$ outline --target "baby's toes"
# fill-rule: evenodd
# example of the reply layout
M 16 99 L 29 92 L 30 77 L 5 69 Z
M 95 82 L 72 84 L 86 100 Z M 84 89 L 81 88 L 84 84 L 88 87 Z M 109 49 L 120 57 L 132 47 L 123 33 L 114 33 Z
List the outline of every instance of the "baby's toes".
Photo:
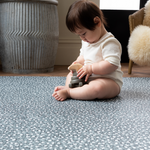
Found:
M 55 92 L 51 95 L 54 97 L 58 94 Z
M 58 94 L 57 92 L 54 97 L 55 97 L 56 100 L 61 101 L 61 98 Z

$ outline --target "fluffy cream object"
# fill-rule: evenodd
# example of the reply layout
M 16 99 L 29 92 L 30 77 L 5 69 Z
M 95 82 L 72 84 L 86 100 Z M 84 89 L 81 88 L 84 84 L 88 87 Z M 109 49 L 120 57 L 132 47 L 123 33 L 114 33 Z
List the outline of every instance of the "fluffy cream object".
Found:
M 128 47 L 128 51 L 129 57 L 133 62 L 141 66 L 150 66 L 150 27 L 145 26 L 141 25 L 140 25 L 136 27 L 133 31 L 129 39 Z
M 144 11 L 145 13 L 143 23 L 143 25 L 149 26 L 150 28 L 150 0 L 148 0 L 146 4 L 145 5 Z

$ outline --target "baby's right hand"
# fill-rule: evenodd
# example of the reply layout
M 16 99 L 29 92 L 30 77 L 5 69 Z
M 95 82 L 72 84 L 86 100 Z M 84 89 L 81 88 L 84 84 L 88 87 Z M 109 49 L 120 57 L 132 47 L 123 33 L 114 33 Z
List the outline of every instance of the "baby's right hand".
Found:
M 78 62 L 74 61 L 71 65 L 76 64 Z

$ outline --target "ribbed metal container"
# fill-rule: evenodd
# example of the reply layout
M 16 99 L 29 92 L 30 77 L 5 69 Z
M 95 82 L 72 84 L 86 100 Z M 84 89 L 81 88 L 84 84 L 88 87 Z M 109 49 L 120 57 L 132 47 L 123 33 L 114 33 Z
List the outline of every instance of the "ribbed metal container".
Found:
M 2 65 L 2 69 L 4 72 L 19 73 L 35 73 L 52 72 L 54 67 L 58 44 L 59 30 L 58 14 L 57 7 L 58 2 L 55 0 L 0 0 L 0 57 Z

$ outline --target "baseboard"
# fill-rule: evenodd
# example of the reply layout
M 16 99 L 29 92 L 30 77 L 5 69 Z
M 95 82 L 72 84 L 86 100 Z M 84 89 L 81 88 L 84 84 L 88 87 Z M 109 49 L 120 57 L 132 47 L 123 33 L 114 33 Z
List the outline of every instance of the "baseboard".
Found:
M 60 38 L 59 40 L 59 44 L 81 44 L 81 40 L 80 39 L 76 39 L 66 38 Z

